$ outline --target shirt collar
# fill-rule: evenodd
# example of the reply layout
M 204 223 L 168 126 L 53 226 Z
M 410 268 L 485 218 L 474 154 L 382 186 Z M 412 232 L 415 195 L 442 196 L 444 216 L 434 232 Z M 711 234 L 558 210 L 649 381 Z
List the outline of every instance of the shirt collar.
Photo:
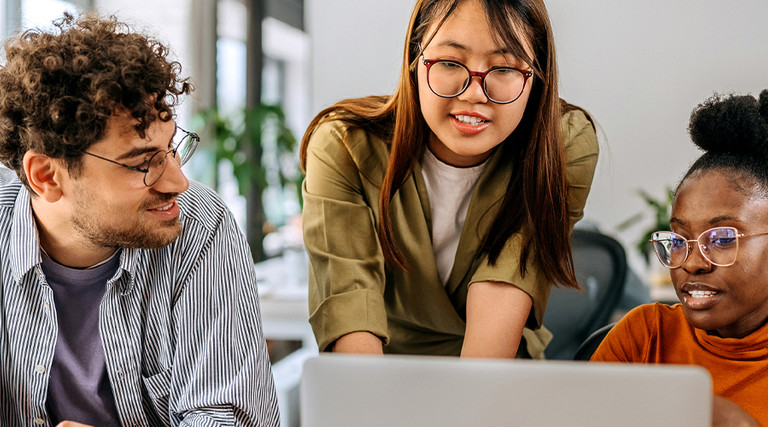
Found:
M 709 334 L 705 331 L 700 329 L 694 328 L 695 335 L 700 344 L 710 352 L 726 359 L 735 360 L 765 360 L 768 355 L 768 322 L 757 330 L 742 338 L 724 338 Z
M 37 228 L 32 211 L 30 194 L 26 188 L 22 185 L 16 199 L 11 224 L 10 237 L 11 241 L 10 254 L 11 269 L 13 280 L 18 284 L 22 284 L 22 278 L 42 262 L 41 250 Z M 127 279 L 124 283 L 121 293 L 126 294 L 130 293 L 133 288 L 136 269 L 140 250 L 136 249 L 123 248 L 120 257 L 120 264 L 114 280 L 119 279 L 125 271 L 128 275 Z
M 117 274 L 115 276 L 115 280 L 119 279 L 123 273 L 127 273 L 127 277 L 121 290 L 121 293 L 125 295 L 130 293 L 134 287 L 134 284 L 136 276 L 136 269 L 138 262 L 139 255 L 142 250 L 133 248 L 123 248 L 120 255 L 120 262 Z
M 40 251 L 39 239 L 32 212 L 31 205 L 30 195 L 26 187 L 22 186 L 17 196 L 14 207 L 10 233 L 10 257 L 12 277 L 20 285 L 21 279 L 31 270 L 42 262 Z

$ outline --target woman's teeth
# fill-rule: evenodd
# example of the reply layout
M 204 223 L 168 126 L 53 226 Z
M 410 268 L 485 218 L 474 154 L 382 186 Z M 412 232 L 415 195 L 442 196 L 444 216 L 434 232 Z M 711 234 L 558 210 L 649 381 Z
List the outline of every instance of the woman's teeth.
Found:
M 465 115 L 457 115 L 455 116 L 454 116 L 459 122 L 472 125 L 478 125 L 486 122 L 486 121 L 477 117 Z
M 696 298 L 704 298 L 713 296 L 717 293 L 716 292 L 710 291 L 699 290 L 696 290 L 692 291 L 688 291 L 688 293 L 691 297 Z

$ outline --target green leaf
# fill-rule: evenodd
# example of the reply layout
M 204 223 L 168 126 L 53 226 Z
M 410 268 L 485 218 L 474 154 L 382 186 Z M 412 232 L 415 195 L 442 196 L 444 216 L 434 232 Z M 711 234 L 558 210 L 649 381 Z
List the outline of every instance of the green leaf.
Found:
M 637 189 L 636 192 L 643 200 L 648 207 L 650 212 L 639 212 L 633 215 L 616 226 L 617 231 L 625 231 L 630 228 L 639 223 L 650 213 L 655 222 L 643 231 L 641 236 L 636 243 L 636 247 L 643 257 L 648 262 L 653 251 L 649 241 L 653 232 L 665 230 L 669 229 L 672 204 L 674 200 L 674 192 L 671 188 L 667 187 L 663 198 L 655 198 L 643 189 Z
M 293 171 L 282 171 L 283 155 L 291 155 L 294 159 L 297 140 L 287 125 L 283 109 L 278 105 L 264 104 L 254 108 L 243 109 L 225 116 L 216 108 L 209 109 L 196 114 L 192 121 L 199 129 L 206 128 L 213 134 L 211 143 L 215 145 L 216 162 L 227 161 L 232 164 L 234 176 L 238 183 L 238 190 L 241 195 L 246 195 L 254 186 L 264 190 L 268 184 L 267 176 L 268 170 L 265 166 L 277 163 L 279 167 L 278 183 L 282 188 L 296 180 L 286 179 L 284 175 L 294 175 L 300 177 L 297 158 L 292 167 Z M 275 135 L 274 145 L 276 159 L 264 159 L 265 154 L 263 137 L 267 128 Z

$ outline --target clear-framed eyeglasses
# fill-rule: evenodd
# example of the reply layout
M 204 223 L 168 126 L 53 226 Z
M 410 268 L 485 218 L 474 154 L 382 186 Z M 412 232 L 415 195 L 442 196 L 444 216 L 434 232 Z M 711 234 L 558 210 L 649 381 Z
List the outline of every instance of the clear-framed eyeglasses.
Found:
M 768 232 L 755 233 L 749 234 L 739 233 L 735 227 L 716 227 L 707 230 L 700 234 L 697 239 L 687 239 L 682 235 L 669 231 L 660 231 L 652 233 L 650 241 L 661 264 L 669 268 L 678 268 L 683 265 L 693 250 L 695 242 L 703 257 L 712 264 L 721 267 L 727 267 L 734 264 L 737 256 L 740 238 L 768 234 Z
M 162 177 L 167 165 L 166 161 L 168 154 L 181 166 L 187 163 L 195 151 L 201 138 L 194 132 L 187 131 L 177 125 L 177 131 L 174 136 L 171 150 L 159 150 L 153 153 L 146 162 L 139 166 L 131 166 L 85 151 L 83 153 L 112 163 L 134 171 L 139 172 L 144 174 L 143 181 L 146 186 L 152 186 Z
M 464 93 L 469 86 L 473 77 L 479 77 L 481 81 L 481 87 L 486 97 L 491 101 L 498 104 L 508 104 L 517 100 L 522 94 L 528 79 L 533 76 L 533 72 L 529 70 L 522 70 L 517 68 L 500 66 L 490 68 L 484 72 L 472 71 L 465 65 L 460 62 L 452 60 L 430 60 L 421 55 L 421 61 L 425 65 L 428 85 L 432 92 L 439 97 L 448 98 L 456 97 Z

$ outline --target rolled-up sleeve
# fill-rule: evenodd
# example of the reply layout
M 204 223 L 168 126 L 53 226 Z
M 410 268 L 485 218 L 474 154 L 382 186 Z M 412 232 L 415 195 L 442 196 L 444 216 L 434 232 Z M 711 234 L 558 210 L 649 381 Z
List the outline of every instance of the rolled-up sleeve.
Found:
M 310 139 L 307 151 L 306 174 L 302 189 L 304 202 L 302 221 L 305 244 L 310 258 L 309 285 L 309 299 L 310 321 L 320 350 L 324 351 L 341 336 L 358 331 L 369 331 L 388 343 L 387 315 L 383 296 L 385 281 L 384 261 L 378 238 L 374 216 L 374 205 L 367 199 L 363 186 L 364 175 L 352 159 L 345 143 L 346 129 L 339 122 L 328 122 L 317 128 Z

